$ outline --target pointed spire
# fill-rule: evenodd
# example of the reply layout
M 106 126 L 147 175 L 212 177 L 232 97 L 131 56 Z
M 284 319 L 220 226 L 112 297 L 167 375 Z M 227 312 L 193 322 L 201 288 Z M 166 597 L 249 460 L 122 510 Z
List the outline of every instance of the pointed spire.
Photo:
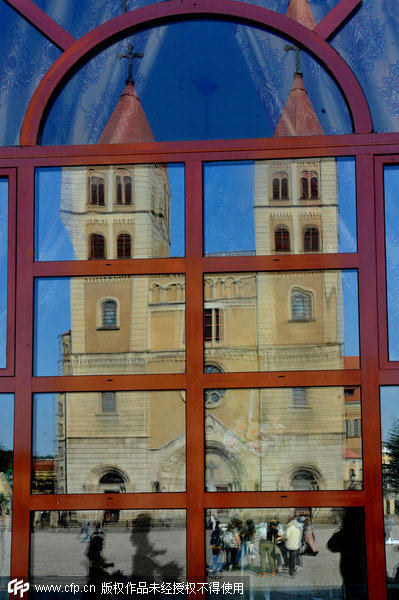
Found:
M 295 136 L 324 135 L 322 127 L 311 103 L 303 83 L 302 74 L 296 72 L 294 75 L 294 82 L 292 87 L 286 104 L 275 131 L 274 137 Z
M 154 142 L 154 137 L 132 82 L 127 80 L 127 84 L 119 100 L 97 143 L 120 143 L 143 142 Z
M 288 45 L 284 47 L 286 51 L 296 50 L 296 70 L 294 74 L 294 82 L 291 89 L 285 106 L 273 137 L 295 136 L 324 135 L 324 132 L 306 91 L 303 81 L 299 63 L 299 56 L 300 50 L 294 46 Z M 286 15 L 312 30 L 316 25 L 314 17 L 309 5 L 308 0 L 290 0 Z
M 310 8 L 308 0 L 290 0 L 288 8 L 286 14 L 286 16 L 296 21 L 311 30 L 316 26 L 316 23 L 311 8 Z

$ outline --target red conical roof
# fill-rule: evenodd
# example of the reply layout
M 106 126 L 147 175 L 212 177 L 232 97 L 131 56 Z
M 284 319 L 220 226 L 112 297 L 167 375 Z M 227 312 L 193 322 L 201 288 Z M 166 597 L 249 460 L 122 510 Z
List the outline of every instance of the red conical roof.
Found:
M 97 143 L 119 143 L 142 142 L 154 142 L 154 137 L 132 82 L 128 82 L 116 105 L 114 110 L 103 131 Z
M 306 27 L 312 30 L 316 25 L 316 23 L 311 9 L 309 5 L 308 0 L 290 0 L 288 8 L 286 14 L 286 16 L 296 21 Z
M 286 104 L 275 131 L 274 137 L 294 136 L 323 135 L 324 133 L 321 125 L 311 103 L 303 83 L 301 73 L 294 73 L 294 83 L 292 87 Z

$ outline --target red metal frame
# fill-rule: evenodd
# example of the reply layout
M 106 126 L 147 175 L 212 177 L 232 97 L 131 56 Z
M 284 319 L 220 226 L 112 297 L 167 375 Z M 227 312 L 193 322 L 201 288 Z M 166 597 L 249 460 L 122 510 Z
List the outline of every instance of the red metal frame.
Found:
M 179 0 L 170 0 L 169 2 L 147 6 L 114 18 L 89 32 L 68 48 L 49 70 L 47 76 L 42 79 L 29 104 L 21 130 L 20 144 L 30 146 L 36 143 L 44 111 L 51 101 L 57 87 L 66 77 L 70 69 L 76 64 L 100 48 L 106 40 L 110 42 L 123 33 L 129 33 L 135 28 L 149 27 L 174 20 L 199 16 L 206 18 L 219 17 L 238 20 L 244 23 L 268 27 L 279 32 L 303 46 L 316 57 L 337 82 L 340 87 L 347 102 L 354 126 L 354 133 L 368 133 L 372 131 L 372 123 L 366 99 L 359 83 L 346 63 L 330 45 L 315 33 L 291 19 L 267 9 L 250 4 L 236 2 L 232 0 L 198 0 L 186 2 Z M 334 22 L 336 26 L 340 17 L 343 21 L 347 16 L 346 3 L 340 3 L 335 13 Z
M 40 84 L 27 110 L 21 134 L 21 142 L 26 148 L 0 148 L 0 174 L 10 178 L 10 199 L 16 190 L 13 167 L 17 169 L 18 209 L 16 217 L 18 236 L 16 274 L 15 376 L 0 377 L 0 392 L 15 392 L 15 441 L 12 560 L 12 575 L 27 578 L 29 566 L 29 510 L 42 510 L 117 508 L 185 508 L 187 512 L 187 568 L 189 577 L 204 574 L 204 509 L 221 507 L 365 506 L 366 523 L 369 597 L 384 600 L 386 596 L 381 480 L 379 385 L 399 384 L 399 363 L 388 363 L 387 355 L 384 232 L 382 177 L 383 164 L 398 161 L 399 134 L 371 134 L 370 114 L 362 90 L 347 65 L 325 41 L 358 5 L 360 0 L 342 0 L 312 32 L 283 16 L 257 6 L 225 0 L 173 0 L 133 11 L 102 25 L 74 42 L 29 0 L 7 0 L 17 10 L 65 51 Z M 139 27 L 188 18 L 192 16 L 234 18 L 246 23 L 267 26 L 306 46 L 326 67 L 339 83 L 352 110 L 357 135 L 321 137 L 160 143 L 129 145 L 107 145 L 40 148 L 35 145 L 43 113 L 60 82 L 65 82 L 70 68 L 107 40 L 113 40 Z M 203 390 L 209 387 L 236 388 L 313 386 L 360 385 L 362 390 L 364 491 L 208 493 L 204 491 L 204 441 Z M 186 493 L 144 494 L 30 495 L 32 392 L 143 389 L 186 389 L 187 487 Z M 361 370 L 260 373 L 203 373 L 203 348 L 198 332 L 202 331 L 203 274 L 209 272 L 263 271 L 358 268 L 359 287 Z M 104 274 L 186 273 L 186 350 L 187 370 L 186 374 L 59 377 L 32 377 L 33 278 L 49 276 L 82 276 Z M 347 155 L 356 156 L 358 212 L 358 253 L 309 256 L 204 257 L 202 250 L 202 161 Z M 34 227 L 34 167 L 82 164 L 119 164 L 128 161 L 134 163 L 185 161 L 186 193 L 186 258 L 37 263 L 33 261 Z M 12 336 L 14 295 L 9 287 L 9 331 Z M 376 172 L 374 177 L 373 154 L 393 155 L 376 158 Z M 381 363 L 375 336 L 369 332 L 378 331 Z M 10 247 L 10 266 L 15 262 Z M 12 356 L 8 356 L 7 369 L 11 366 Z M 14 272 L 10 267 L 10 286 Z M 374 208 L 374 188 L 377 202 Z

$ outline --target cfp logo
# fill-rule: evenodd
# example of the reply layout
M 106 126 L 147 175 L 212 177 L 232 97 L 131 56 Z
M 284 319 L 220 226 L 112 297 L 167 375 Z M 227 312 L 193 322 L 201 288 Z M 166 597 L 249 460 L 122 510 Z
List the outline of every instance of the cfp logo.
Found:
M 19 591 L 20 598 L 23 598 L 24 591 L 25 592 L 29 590 L 29 582 L 25 583 L 21 580 L 13 579 L 8 584 L 8 593 L 11 594 L 17 595 L 18 591 Z

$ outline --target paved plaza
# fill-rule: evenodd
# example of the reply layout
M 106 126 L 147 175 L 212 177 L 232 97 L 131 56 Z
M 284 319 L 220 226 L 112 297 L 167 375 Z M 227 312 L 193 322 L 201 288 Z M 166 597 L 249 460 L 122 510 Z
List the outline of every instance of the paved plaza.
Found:
M 342 584 L 339 567 L 340 554 L 329 551 L 325 545 L 337 528 L 333 526 L 319 526 L 316 530 L 316 541 L 320 553 L 316 556 L 302 556 L 302 566 L 293 577 L 284 573 L 273 576 L 269 573 L 266 577 L 260 577 L 257 573 L 259 567 L 258 560 L 251 566 L 247 566 L 240 570 L 225 572 L 218 579 L 221 583 L 225 580 L 233 580 L 243 575 L 251 591 L 250 597 L 281 600 L 300 597 L 312 600 L 342 598 L 341 588 Z M 78 529 L 57 530 L 39 529 L 32 535 L 32 572 L 35 582 L 57 582 L 69 583 L 74 582 L 85 583 L 87 579 L 88 561 L 85 555 L 88 544 L 77 539 Z M 146 545 L 141 547 L 149 554 L 144 558 L 150 566 L 155 580 L 159 579 L 161 573 L 173 575 L 176 580 L 183 580 L 185 576 L 185 530 L 176 528 L 154 528 L 146 535 Z M 106 531 L 103 553 L 106 560 L 115 564 L 110 571 L 119 569 L 128 580 L 135 571 L 134 566 L 138 550 L 132 539 L 130 529 L 117 528 Z M 209 542 L 210 531 L 206 531 L 207 565 L 211 566 L 211 553 Z M 205 580 L 214 581 L 213 577 L 208 574 Z

